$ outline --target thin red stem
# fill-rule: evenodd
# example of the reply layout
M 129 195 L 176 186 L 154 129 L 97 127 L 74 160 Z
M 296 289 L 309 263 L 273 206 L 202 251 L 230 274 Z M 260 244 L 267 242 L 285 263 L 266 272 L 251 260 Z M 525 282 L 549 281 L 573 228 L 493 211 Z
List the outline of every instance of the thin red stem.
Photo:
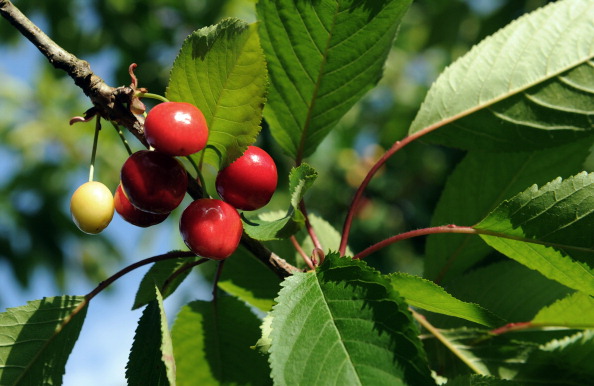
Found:
M 290 240 L 297 251 L 311 270 L 315 269 L 313 263 L 310 258 L 305 252 L 297 240 L 294 236 L 290 236 Z
M 176 278 L 180 275 L 188 270 L 192 269 L 194 267 L 202 264 L 211 259 L 203 258 L 201 258 L 201 259 L 187 263 L 182 266 L 175 271 L 167 278 L 163 284 L 161 289 L 161 293 L 164 294 L 167 288 L 173 281 Z
M 514 323 L 509 323 L 503 326 L 490 331 L 490 333 L 495 335 L 499 335 L 513 331 L 516 331 L 531 328 L 535 326 L 532 322 L 512 322 Z
M 410 143 L 449 122 L 449 120 L 445 120 L 418 131 L 394 143 L 390 149 L 374 164 L 358 188 L 350 204 L 343 227 L 341 241 L 339 248 L 339 252 L 341 256 L 345 256 L 350 231 L 355 212 L 362 197 L 364 191 L 373 177 L 382 166 L 386 163 L 388 159 L 401 149 Z
M 315 231 L 309 220 L 309 215 L 308 217 L 307 209 L 303 200 L 300 203 L 300 209 L 303 214 L 305 218 L 305 225 L 309 235 L 313 243 L 315 248 L 323 249 Z
M 87 302 L 91 300 L 95 296 L 106 288 L 115 281 L 126 274 L 142 266 L 160 261 L 176 258 L 187 257 L 191 257 L 196 255 L 192 252 L 186 251 L 173 251 L 164 254 L 155 256 L 141 260 L 124 268 L 100 283 L 99 285 L 85 296 Z
M 360 252 L 353 257 L 353 259 L 362 259 L 375 252 L 394 243 L 407 239 L 415 237 L 433 234 L 446 233 L 479 234 L 479 231 L 471 227 L 465 226 L 459 226 L 451 224 L 447 225 L 413 230 L 390 237 L 371 246 Z

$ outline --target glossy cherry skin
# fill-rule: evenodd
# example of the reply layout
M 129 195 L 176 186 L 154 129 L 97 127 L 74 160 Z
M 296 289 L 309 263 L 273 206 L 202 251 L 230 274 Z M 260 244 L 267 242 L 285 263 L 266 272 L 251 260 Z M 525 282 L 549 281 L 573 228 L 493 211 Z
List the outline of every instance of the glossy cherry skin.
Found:
M 236 209 L 230 205 L 220 200 L 214 199 L 198 199 L 190 204 L 183 212 L 180 221 L 180 232 L 185 243 L 189 248 L 193 252 L 200 256 L 216 260 L 223 260 L 230 256 L 237 248 L 243 232 L 241 219 Z
M 186 156 L 202 150 L 206 145 L 208 138 L 208 130 L 205 118 L 201 111 L 195 106 L 189 103 L 181 102 L 165 102 L 157 105 L 151 109 L 147 115 L 144 126 L 147 142 L 155 149 L 160 152 L 174 156 Z
M 143 228 L 158 224 L 162 222 L 168 217 L 169 213 L 152 213 L 140 210 L 133 205 L 126 196 L 120 184 L 118 186 L 114 195 L 114 200 L 115 210 L 123 219 L 129 223 L 139 227 L 143 227 Z
M 90 234 L 95 234 L 99 233 L 108 226 L 113 217 L 114 211 L 114 201 L 110 190 L 104 184 L 94 181 L 90 181 L 80 186 L 73 194 L 71 198 L 70 207 L 72 218 L 79 229 L 84 232 Z
M 227 167 L 219 171 L 216 180 L 216 190 L 221 198 L 236 208 L 248 211 L 258 209 L 266 205 L 270 200 L 273 195 L 277 185 L 278 178 L 276 165 L 274 161 L 267 152 L 260 148 L 255 146 L 249 146 L 244 154 Z
M 126 196 L 135 207 L 146 212 L 159 213 L 169 213 L 179 205 L 183 199 L 187 189 L 187 172 L 178 160 L 171 156 L 155 151 L 141 150 L 131 155 L 122 166 L 120 177 L 122 187 Z

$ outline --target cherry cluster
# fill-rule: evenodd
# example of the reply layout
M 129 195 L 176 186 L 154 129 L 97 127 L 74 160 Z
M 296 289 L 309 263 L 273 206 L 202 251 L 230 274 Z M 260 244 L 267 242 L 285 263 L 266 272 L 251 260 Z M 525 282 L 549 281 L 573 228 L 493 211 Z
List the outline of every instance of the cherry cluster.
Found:
M 98 233 L 108 225 L 115 210 L 125 221 L 140 227 L 148 227 L 162 222 L 182 203 L 188 188 L 188 172 L 176 157 L 188 156 L 204 149 L 208 141 L 208 127 L 202 112 L 192 104 L 181 102 L 165 102 L 157 105 L 148 112 L 145 122 L 145 137 L 152 150 L 141 150 L 130 155 L 121 168 L 120 182 L 113 197 L 106 186 L 94 181 L 82 185 L 73 195 L 71 202 L 71 211 L 74 221 L 81 230 L 88 233 Z M 184 243 L 197 255 L 217 260 L 227 259 L 236 249 L 244 232 L 238 210 L 250 211 L 261 208 L 269 202 L 277 186 L 277 170 L 273 159 L 263 150 L 255 146 L 249 146 L 243 155 L 218 172 L 215 183 L 217 192 L 221 199 L 203 198 L 195 200 L 183 211 L 179 226 Z

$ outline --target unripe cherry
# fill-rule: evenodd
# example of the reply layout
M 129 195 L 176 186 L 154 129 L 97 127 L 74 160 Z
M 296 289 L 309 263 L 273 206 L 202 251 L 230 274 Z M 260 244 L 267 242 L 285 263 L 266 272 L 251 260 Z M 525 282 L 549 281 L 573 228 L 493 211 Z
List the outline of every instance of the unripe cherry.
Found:
M 114 211 L 114 201 L 111 191 L 104 184 L 94 181 L 90 181 L 80 186 L 72 195 L 70 205 L 70 210 L 73 220 L 79 229 L 84 232 L 90 234 L 95 234 L 99 233 L 108 226 L 113 217 Z

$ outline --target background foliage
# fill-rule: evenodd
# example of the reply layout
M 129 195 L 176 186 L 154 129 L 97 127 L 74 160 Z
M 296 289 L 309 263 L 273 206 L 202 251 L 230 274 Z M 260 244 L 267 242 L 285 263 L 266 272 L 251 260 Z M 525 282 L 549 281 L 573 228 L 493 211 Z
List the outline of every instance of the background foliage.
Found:
M 59 285 L 63 285 L 69 276 L 82 274 L 94 280 L 100 280 L 118 264 L 116 260 L 124 258 L 109 233 L 95 238 L 84 237 L 71 223 L 66 204 L 72 190 L 85 178 L 92 139 L 92 125 L 69 128 L 65 118 L 82 114 L 88 106 L 80 91 L 60 72 L 51 68 L 8 23 L 0 23 L 0 51 L 4 52 L 0 65 L 0 155 L 3 161 L 0 178 L 0 257 L 13 271 L 21 285 L 28 285 L 32 273 L 39 267 L 52 274 Z M 395 140 L 403 136 L 428 88 L 439 72 L 472 45 L 523 13 L 544 5 L 545 1 L 533 0 L 484 2 L 476 0 L 450 1 L 423 0 L 414 2 L 403 21 L 398 38 L 388 56 L 383 78 L 378 86 L 353 107 L 334 132 L 320 146 L 324 149 L 308 161 L 328 179 L 320 179 L 312 189 L 312 195 L 322 192 L 331 198 L 309 208 L 338 228 L 353 191 L 374 159 Z M 23 0 L 16 4 L 62 46 L 89 61 L 95 71 L 113 85 L 128 84 L 127 65 L 136 61 L 141 85 L 154 92 L 163 93 L 172 61 L 181 43 L 190 32 L 232 15 L 250 21 L 255 19 L 254 2 L 237 0 L 180 1 L 164 0 L 145 2 L 126 0 L 117 1 L 61 0 L 52 3 Z M 358 214 L 361 221 L 355 222 L 350 243 L 356 251 L 368 246 L 368 240 L 378 240 L 398 232 L 427 225 L 446 176 L 463 153 L 455 150 L 414 144 L 390 162 L 388 168 L 373 181 L 367 193 L 368 198 Z M 400 270 L 416 273 L 421 271 L 422 240 L 396 244 L 391 252 L 399 255 L 398 262 L 381 253 L 374 257 L 372 264 L 385 271 Z M 113 135 L 102 135 L 99 148 L 115 150 L 99 151 L 98 178 L 115 187 L 124 153 L 120 146 L 110 146 L 118 139 Z M 283 160 L 282 151 L 271 144 L 269 131 L 265 129 L 259 143 L 278 159 Z M 26 51 L 26 66 L 10 57 L 21 58 Z M 281 176 L 291 166 L 281 163 Z M 392 130 L 379 130 L 388 125 Z M 284 193 L 278 192 L 279 202 Z

